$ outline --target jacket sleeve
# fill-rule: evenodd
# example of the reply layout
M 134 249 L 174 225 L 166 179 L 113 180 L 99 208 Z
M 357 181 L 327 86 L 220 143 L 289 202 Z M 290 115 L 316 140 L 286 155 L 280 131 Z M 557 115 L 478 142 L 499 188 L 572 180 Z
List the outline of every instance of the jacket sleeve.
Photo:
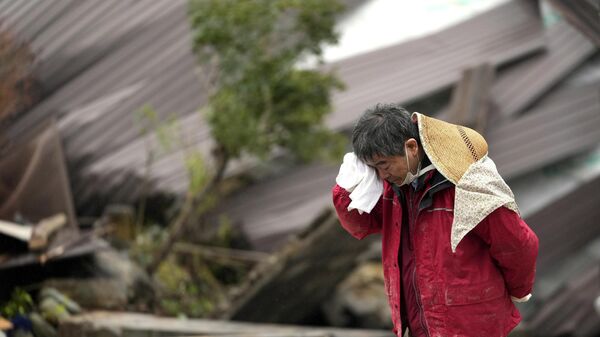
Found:
M 351 201 L 349 194 L 345 189 L 336 184 L 332 189 L 333 201 L 334 206 L 340 222 L 343 228 L 353 236 L 360 240 L 370 234 L 380 232 L 381 228 L 382 212 L 382 199 L 379 200 L 376 205 L 370 213 L 365 213 L 361 214 L 355 209 L 349 212 L 347 209 Z
M 531 293 L 533 286 L 535 275 L 535 265 L 538 252 L 539 243 L 536 235 L 520 217 L 517 213 L 505 207 L 500 207 L 485 218 L 473 231 L 489 245 L 492 258 L 496 261 L 502 272 L 510 295 L 521 299 Z

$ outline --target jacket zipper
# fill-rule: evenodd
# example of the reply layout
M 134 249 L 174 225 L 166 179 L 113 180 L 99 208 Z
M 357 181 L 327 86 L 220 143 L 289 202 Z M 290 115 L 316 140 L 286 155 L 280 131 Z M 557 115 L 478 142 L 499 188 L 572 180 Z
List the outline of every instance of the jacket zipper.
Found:
M 415 264 L 413 272 L 413 287 L 415 292 L 418 308 L 419 306 L 419 314 L 421 325 L 427 337 L 431 336 L 430 335 L 428 328 L 424 319 L 424 312 L 421 301 L 420 296 L 420 292 L 416 280 L 416 258 L 415 260 Z M 423 192 L 421 196 L 418 201 L 416 215 L 412 218 L 414 219 L 413 223 L 416 227 L 416 221 L 420 212 L 420 204 L 423 198 L 427 193 L 427 192 L 446 181 L 446 179 L 432 186 Z M 411 197 L 410 199 L 411 207 L 414 207 L 414 204 L 412 204 L 412 192 L 410 193 Z M 409 222 L 409 233 L 412 227 Z M 413 238 L 412 232 L 410 237 Z M 415 258 L 416 256 L 416 250 L 415 252 Z M 411 242 L 409 239 L 409 243 Z
M 413 274 L 413 287 L 416 294 L 417 306 L 418 304 L 419 310 L 419 315 L 422 328 L 425 333 L 428 337 L 430 336 L 428 329 L 424 320 L 424 310 L 423 310 L 420 298 L 420 292 L 416 284 L 416 262 Z

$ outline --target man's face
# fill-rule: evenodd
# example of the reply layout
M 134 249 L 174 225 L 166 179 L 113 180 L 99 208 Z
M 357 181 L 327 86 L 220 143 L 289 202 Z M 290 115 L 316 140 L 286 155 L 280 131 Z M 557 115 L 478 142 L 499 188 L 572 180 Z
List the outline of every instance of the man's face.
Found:
M 405 156 L 398 155 L 394 156 L 385 156 L 375 155 L 371 160 L 366 162 L 366 164 L 374 168 L 381 179 L 384 179 L 393 184 L 400 185 L 404 182 L 409 168 L 407 165 L 407 155 L 411 172 L 416 173 L 419 159 L 418 158 L 418 146 L 416 141 L 411 138 L 405 144 Z

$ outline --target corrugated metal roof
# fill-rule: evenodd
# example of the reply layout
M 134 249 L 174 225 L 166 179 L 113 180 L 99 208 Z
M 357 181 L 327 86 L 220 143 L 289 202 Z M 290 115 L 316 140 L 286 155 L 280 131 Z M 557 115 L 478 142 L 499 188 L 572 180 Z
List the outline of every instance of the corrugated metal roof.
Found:
M 228 217 L 232 218 L 234 224 L 239 224 L 252 244 L 262 250 L 271 250 L 280 246 L 288 237 L 292 233 L 297 233 L 307 227 L 319 213 L 331 206 L 331 188 L 334 184 L 338 169 L 337 165 L 316 164 L 295 167 L 275 177 L 270 177 L 261 183 L 249 187 L 235 194 L 222 205 Z
M 600 317 L 594 312 L 593 303 L 596 296 L 600 295 L 600 274 L 598 269 L 600 260 L 600 228 L 597 224 L 597 220 L 600 215 L 600 196 L 597 192 L 600 188 L 600 176 L 528 217 L 526 221 L 539 237 L 540 247 L 536 270 L 536 284 L 534 290 L 534 310 L 527 308 L 530 312 L 526 321 L 526 327 L 542 336 L 592 336 L 600 330 Z
M 563 16 L 574 26 L 582 32 L 592 41 L 598 46 L 600 47 L 600 16 L 599 12 L 600 2 L 592 0 L 582 1 L 556 0 L 548 0 L 549 3 L 562 13 Z
M 41 75 L 48 97 L 25 115 L 10 131 L 12 136 L 26 138 L 26 131 L 49 115 L 59 116 L 67 156 L 71 169 L 78 174 L 73 177 L 73 188 L 77 193 L 79 205 L 86 197 L 98 193 L 120 194 L 131 199 L 135 190 L 121 183 L 132 173 L 143 175 L 146 147 L 157 148 L 157 141 L 140 136 L 138 127 L 133 121 L 133 112 L 145 104 L 152 104 L 162 117 L 172 113 L 182 118 L 181 124 L 189 136 L 189 143 L 196 144 L 207 154 L 212 142 L 207 125 L 193 112 L 204 103 L 203 88 L 194 71 L 195 59 L 191 51 L 184 1 L 143 3 L 111 0 L 102 3 L 65 1 L 54 7 L 48 3 L 30 8 L 26 1 L 0 10 L 1 16 L 11 15 L 7 23 L 30 40 L 42 58 Z M 542 47 L 542 30 L 534 1 L 518 0 L 510 2 L 449 29 L 427 37 L 336 63 L 342 78 L 347 81 L 348 90 L 334 96 L 335 110 L 328 122 L 333 128 L 348 127 L 368 104 L 381 100 L 411 100 L 448 85 L 457 79 L 462 68 L 475 60 L 487 59 L 498 65 Z M 177 192 L 184 191 L 187 179 L 181 163 L 181 151 L 161 157 L 153 167 L 152 176 L 158 187 Z M 385 92 L 393 94 L 385 97 L 379 95 Z
M 79 203 L 96 193 L 110 192 L 128 198 L 139 190 L 124 182 L 136 182 L 132 174 L 143 175 L 147 143 L 155 149 L 157 142 L 150 137 L 141 137 L 133 120 L 133 111 L 147 103 L 152 104 L 163 117 L 171 112 L 183 117 L 181 124 L 191 144 L 198 144 L 206 153 L 211 147 L 210 131 L 197 114 L 192 114 L 204 101 L 201 84 L 192 70 L 195 66 L 194 57 L 190 51 L 189 34 L 185 16 L 185 2 L 179 1 L 147 4 L 125 3 L 112 0 L 96 7 L 87 2 L 60 2 L 59 10 L 47 4 L 23 11 L 19 6 L 29 7 L 24 2 L 7 9 L 0 7 L 0 12 L 14 14 L 9 21 L 39 49 L 43 49 L 42 75 L 49 79 L 63 76 L 61 80 L 49 81 L 52 94 L 24 117 L 11 131 L 13 135 L 25 137 L 25 131 L 48 115 L 59 115 L 67 155 L 71 169 L 78 173 L 72 184 Z M 358 117 L 364 108 L 376 102 L 412 100 L 448 85 L 457 79 L 461 70 L 474 62 L 490 60 L 498 64 L 532 52 L 542 46 L 542 30 L 534 2 L 521 0 L 511 2 L 443 31 L 424 38 L 348 59 L 334 64 L 348 85 L 348 91 L 335 95 L 335 111 L 329 118 L 330 126 L 346 128 Z M 181 151 L 161 157 L 152 167 L 152 177 L 160 187 L 182 192 L 187 183 L 181 160 Z
M 94 177 L 99 181 L 100 191 L 109 191 L 125 177 L 118 172 L 142 171 L 146 153 L 138 125 L 134 123 L 134 112 L 145 104 L 152 104 L 162 117 L 172 113 L 181 116 L 189 115 L 204 103 L 203 88 L 194 72 L 196 60 L 192 54 L 186 15 L 186 1 L 144 3 L 126 3 L 115 1 L 99 4 L 91 1 L 68 5 L 61 3 L 61 16 L 53 15 L 41 20 L 47 28 L 40 32 L 29 26 L 20 26 L 19 23 L 28 21 L 28 15 L 36 16 L 38 11 L 21 13 L 26 16 L 15 21 L 14 27 L 23 35 L 28 37 L 42 58 L 40 69 L 45 88 L 50 95 L 22 118 L 9 132 L 15 139 L 27 139 L 26 131 L 52 114 L 62 117 L 60 123 L 69 164 L 78 174 L 73 181 L 75 190 L 86 195 L 92 194 L 86 179 Z M 189 125 L 188 134 L 193 134 L 197 143 L 211 139 L 204 122 Z M 170 172 L 181 170 L 181 164 L 177 161 L 171 163 Z M 127 150 L 132 141 L 139 146 Z M 170 175 L 162 173 L 158 178 Z
M 546 29 L 545 37 L 546 42 L 544 51 L 503 71 L 493 86 L 491 96 L 498 115 L 496 120 L 500 122 L 521 112 L 527 108 L 597 50 L 586 38 L 565 22 L 559 22 Z
M 168 177 L 168 184 L 164 183 L 165 181 L 161 181 L 161 184 L 166 185 L 170 185 L 172 187 L 183 188 L 185 185 L 184 173 L 179 170 L 165 170 L 165 177 Z M 344 65 L 340 65 L 339 71 L 342 75 L 346 73 L 352 73 L 356 71 L 364 71 L 369 69 L 362 69 L 363 64 L 357 67 L 353 59 L 350 61 L 344 62 Z M 348 90 L 347 92 L 348 96 L 361 95 L 361 88 L 356 88 L 356 84 L 348 83 Z M 136 141 L 129 146 L 131 149 L 126 151 L 133 156 L 135 156 L 136 148 L 139 154 L 139 149 L 142 148 L 140 142 Z M 383 67 L 394 68 L 398 67 L 399 60 L 395 59 L 388 59 L 387 63 L 379 65 Z M 115 162 L 116 155 L 111 155 L 104 158 L 102 162 L 108 165 L 113 165 L 118 162 L 124 162 L 121 160 Z M 420 50 L 425 53 L 435 46 L 431 46 L 432 41 L 441 38 L 437 36 L 433 38 L 427 38 L 424 44 L 427 48 L 427 50 Z M 192 126 L 196 125 L 202 128 L 202 122 L 198 120 L 191 123 L 187 123 L 195 118 L 186 118 L 182 125 Z M 454 29 L 462 31 L 463 34 L 468 34 L 473 32 L 467 29 L 473 26 L 471 25 L 464 26 L 460 25 L 454 28 Z M 177 158 L 178 154 L 166 157 L 161 161 L 164 163 L 171 163 L 169 164 L 165 164 L 166 168 L 174 162 L 173 157 Z M 488 33 L 501 28 L 506 29 L 511 26 L 507 24 L 505 26 L 501 25 L 500 28 L 496 27 L 490 27 Z M 206 136 L 205 140 L 209 138 L 208 129 L 202 129 L 200 133 Z M 346 112 L 341 109 L 336 107 L 336 111 L 340 112 L 337 116 L 343 116 Z M 202 139 L 198 139 L 196 136 L 191 137 L 192 142 L 202 142 Z M 514 4 L 513 7 L 507 6 L 513 10 L 519 8 L 519 4 Z M 498 9 L 498 11 L 503 11 L 505 15 L 507 10 L 505 7 L 504 9 Z M 413 50 L 414 53 L 419 51 L 414 51 L 411 46 L 407 46 L 407 50 Z M 202 144 L 202 147 L 208 149 L 210 146 Z M 528 52 L 532 51 L 528 49 L 524 51 L 519 50 L 519 52 Z M 359 60 L 364 59 L 364 55 L 357 58 Z M 427 89 L 427 91 L 437 89 L 435 87 Z M 402 49 L 404 48 L 399 48 L 405 44 L 397 46 L 397 49 Z M 448 36 L 454 36 L 450 33 L 447 33 Z M 383 52 L 381 54 L 385 55 L 387 53 Z M 422 69 L 422 71 L 427 71 L 427 69 Z M 529 47 L 534 48 L 533 44 Z M 534 27 L 535 25 L 530 25 L 530 27 Z M 499 37 L 497 41 L 501 41 Z M 415 43 L 411 41 L 411 45 Z M 370 66 L 374 66 L 374 64 L 370 64 Z M 360 81 L 361 86 L 363 81 Z M 438 58 L 440 55 L 436 54 Z M 189 131 L 188 131 L 188 133 L 194 133 Z M 537 29 L 540 29 L 536 25 Z M 538 39 L 541 36 L 537 36 Z M 429 82 L 433 84 L 433 81 Z M 163 164 L 157 164 L 158 166 Z M 177 180 L 173 177 L 177 177 Z M 518 42 L 517 44 L 522 42 Z
M 532 215 L 527 217 L 526 221 L 539 237 L 540 246 L 537 264 L 537 270 L 539 274 L 545 274 L 552 270 L 562 260 L 576 252 L 587 243 L 600 236 L 600 227 L 597 222 L 600 217 L 600 193 L 600 177 L 597 178 Z
M 15 136 L 37 123 L 49 114 L 56 114 L 62 117 L 67 114 L 81 112 L 80 108 L 106 96 L 137 83 L 149 85 L 166 72 L 173 74 L 169 67 L 181 60 L 181 54 L 191 57 L 185 14 L 185 1 L 173 1 L 172 2 L 138 3 L 128 3 L 115 8 L 121 15 L 112 12 L 106 13 L 104 6 L 93 6 L 79 20 L 85 22 L 94 21 L 97 25 L 91 25 L 82 31 L 71 31 L 64 27 L 63 19 L 70 23 L 71 15 L 66 15 L 77 10 L 78 6 L 69 7 L 59 20 L 51 22 L 46 30 L 47 34 L 37 35 L 32 43 L 36 50 L 49 50 L 55 53 L 42 54 L 41 72 L 42 76 L 51 78 L 58 74 L 75 72 L 71 79 L 57 88 L 53 87 L 49 89 L 52 94 L 43 101 L 33 110 L 27 113 L 11 131 Z M 135 108 L 106 112 L 97 117 L 101 120 L 109 119 L 114 124 L 129 124 L 127 116 L 133 113 Z M 178 84 L 165 77 L 161 90 L 171 88 L 165 84 Z M 96 127 L 96 123 L 78 132 L 85 134 Z M 193 60 L 182 65 L 188 65 L 187 70 L 193 69 L 194 64 Z M 87 55 L 94 55 L 94 58 L 80 64 Z M 63 38 L 56 40 L 51 37 L 59 33 Z M 130 17 L 139 18 L 125 24 Z M 141 97 L 137 95 L 144 103 L 149 97 Z
M 489 144 L 490 157 L 496 162 L 499 172 L 507 179 L 542 167 L 552 162 L 589 149 L 600 142 L 600 85 L 596 83 L 585 87 L 566 88 L 548 96 L 544 101 L 520 118 L 489 130 L 486 137 Z
M 596 297 L 600 295 L 600 265 L 596 265 L 579 274 L 573 276 L 563 288 L 539 310 L 531 321 L 527 326 L 531 331 L 535 331 L 536 335 L 548 337 L 560 336 L 583 337 L 597 336 L 598 331 L 600 331 L 600 316 L 594 309 L 594 301 Z
M 579 188 L 600 175 L 600 143 L 590 151 L 586 151 L 564 159 L 543 168 L 507 181 L 516 196 L 520 211 L 523 217 L 527 217 L 543 208 L 572 191 Z

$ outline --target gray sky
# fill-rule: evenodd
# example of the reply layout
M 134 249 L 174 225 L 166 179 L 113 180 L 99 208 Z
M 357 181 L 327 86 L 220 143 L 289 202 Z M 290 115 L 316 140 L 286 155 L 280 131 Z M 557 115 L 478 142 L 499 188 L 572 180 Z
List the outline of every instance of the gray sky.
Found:
M 507 1 L 506 0 L 375 0 L 370 0 L 360 7 L 354 13 L 338 24 L 338 28 L 341 33 L 340 44 L 325 49 L 324 57 L 326 61 L 334 61 L 394 44 L 440 30 L 491 8 Z

